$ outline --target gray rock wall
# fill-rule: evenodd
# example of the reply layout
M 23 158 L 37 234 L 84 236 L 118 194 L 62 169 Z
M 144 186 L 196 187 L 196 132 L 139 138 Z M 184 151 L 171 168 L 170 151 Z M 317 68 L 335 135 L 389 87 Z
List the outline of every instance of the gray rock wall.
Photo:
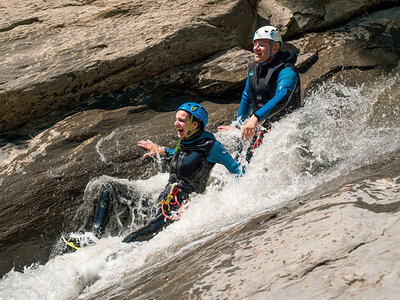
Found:
M 330 29 L 335 27 L 342 22 L 348 22 L 353 19 L 364 15 L 369 12 L 378 10 L 390 6 L 396 5 L 397 0 L 362 0 L 348 1 L 344 0 L 336 1 L 330 0 L 326 1 L 312 0 L 295 1 L 285 0 L 262 0 L 258 3 L 257 12 L 257 22 L 258 26 L 262 26 L 270 24 L 279 24 L 281 32 L 287 38 L 308 32 L 312 32 Z
M 206 1 L 189 2 L 185 1 L 104 1 L 40 2 L 36 1 L 28 2 L 26 7 L 15 7 L 12 1 L 5 3 L 0 12 L 6 18 L 0 26 L 0 55 L 6 58 L 0 66 L 2 70 L 0 81 L 0 101 L 2 109 L 0 116 L 0 132 L 17 128 L 37 119 L 48 117 L 52 114 L 56 117 L 77 107 L 88 105 L 97 96 L 103 96 L 120 90 L 144 79 L 149 79 L 158 74 L 174 67 L 198 61 L 218 52 L 239 45 L 248 45 L 254 20 L 252 11 L 248 1 L 220 1 L 210 4 Z M 141 99 L 132 99 L 132 104 L 136 103 Z M 106 101 L 113 102 L 113 98 L 109 97 Z
M 368 10 L 379 9 L 381 5 L 389 5 L 393 1 L 377 1 L 370 6 L 361 1 L 350 4 L 340 3 L 340 13 L 327 16 L 328 11 L 335 11 L 333 2 L 269 2 L 261 1 L 257 8 L 256 1 L 146 1 L 25 1 L 21 4 L 5 0 L 0 5 L 0 68 L 0 131 L 4 134 L 32 134 L 26 141 L 14 142 L 12 148 L 3 147 L 6 158 L 0 167 L 0 226 L 1 260 L 0 273 L 8 272 L 15 265 L 17 269 L 38 260 L 46 261 L 52 244 L 62 230 L 75 230 L 78 225 L 71 223 L 74 212 L 81 203 L 85 186 L 91 179 L 104 174 L 131 179 L 149 176 L 156 171 L 149 162 L 141 159 L 142 152 L 134 147 L 123 147 L 124 151 L 116 153 L 110 144 L 103 147 L 107 161 L 99 160 L 96 146 L 100 139 L 125 126 L 127 134 L 119 140 L 126 145 L 135 145 L 140 138 L 152 138 L 163 144 L 170 142 L 173 131 L 160 132 L 160 128 L 168 128 L 173 112 L 157 113 L 144 105 L 136 106 L 146 97 L 168 90 L 219 99 L 227 94 L 236 93 L 237 100 L 246 80 L 248 64 L 252 61 L 251 36 L 262 15 L 265 20 L 270 20 L 284 32 L 288 47 L 299 53 L 298 66 L 302 72 L 301 78 L 303 93 L 328 78 L 341 76 L 365 80 L 398 65 L 400 52 L 399 31 L 399 8 L 395 7 L 367 14 Z M 227 123 L 232 119 L 237 109 L 237 104 L 221 105 L 207 103 L 211 116 L 210 130 L 214 130 L 218 124 Z M 123 98 L 123 104 L 137 105 L 116 110 L 88 110 L 75 113 L 79 109 L 94 106 L 110 107 L 119 105 Z M 265 14 L 265 8 L 282 5 L 282 16 Z M 363 12 L 367 15 L 346 23 Z M 32 130 L 48 126 L 38 134 Z M 151 134 L 139 129 L 144 127 L 150 128 Z M 156 101 L 168 102 L 162 95 Z
M 246 76 L 246 67 L 242 64 L 251 60 L 251 38 L 256 27 L 270 23 L 280 28 L 287 42 L 294 42 L 308 77 L 303 84 L 303 91 L 313 81 L 343 65 L 338 47 L 345 39 L 355 39 L 359 50 L 351 52 L 357 61 L 371 54 L 367 51 L 379 53 L 381 47 L 386 53 L 369 62 L 368 66 L 373 69 L 378 65 L 392 67 L 399 59 L 398 16 L 390 16 L 385 24 L 366 26 L 340 28 L 340 34 L 321 34 L 320 31 L 334 28 L 368 12 L 395 4 L 397 1 L 301 1 L 265 1 L 228 0 L 213 2 L 205 1 L 129 1 L 25 1 L 23 5 L 6 0 L 0 8 L 0 14 L 4 16 L 0 22 L 0 56 L 4 58 L 0 63 L 0 132 L 9 132 L 13 130 L 24 128 L 23 134 L 61 119 L 72 111 L 89 107 L 106 107 L 140 103 L 158 90 L 171 89 L 177 92 L 203 94 L 213 97 L 221 97 L 225 94 L 239 92 Z M 315 61 L 326 53 L 332 66 L 317 67 L 315 72 L 311 67 Z M 352 66 L 365 68 L 365 62 Z M 326 51 L 325 43 L 330 43 L 330 52 Z M 290 37 L 302 37 L 299 42 Z M 347 42 L 346 49 L 354 46 Z M 371 18 L 367 17 L 365 22 L 370 22 Z M 336 58 L 330 59 L 333 52 Z

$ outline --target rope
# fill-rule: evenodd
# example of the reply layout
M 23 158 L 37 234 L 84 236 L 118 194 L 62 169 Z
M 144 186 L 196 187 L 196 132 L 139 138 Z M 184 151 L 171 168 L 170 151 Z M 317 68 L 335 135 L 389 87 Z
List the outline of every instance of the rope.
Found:
M 62 240 L 69 246 L 77 250 L 81 248 L 78 247 L 72 242 L 67 241 L 65 237 L 63 236 L 61 236 Z
M 177 198 L 177 194 L 179 191 L 178 185 L 174 184 L 170 186 L 172 187 L 171 188 L 170 192 L 167 196 L 167 199 L 160 202 L 162 212 L 165 218 L 174 221 L 178 220 L 181 213 L 181 205 L 178 200 Z M 167 205 L 168 207 L 168 212 L 171 208 L 171 205 L 178 205 L 179 207 L 178 215 L 175 217 L 171 217 L 167 215 L 164 209 L 164 205 Z M 174 203 L 170 201 L 173 199 L 175 199 Z
M 261 138 L 262 134 L 267 131 L 263 129 L 258 133 L 258 136 L 253 146 L 252 151 L 254 153 L 255 148 L 259 147 L 262 143 L 263 142 L 263 138 Z

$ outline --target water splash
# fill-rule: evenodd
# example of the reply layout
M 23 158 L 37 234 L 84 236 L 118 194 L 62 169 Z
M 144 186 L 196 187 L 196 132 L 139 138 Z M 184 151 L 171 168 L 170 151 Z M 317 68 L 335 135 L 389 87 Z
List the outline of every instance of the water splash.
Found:
M 118 128 L 114 130 L 107 136 L 101 138 L 97 143 L 96 146 L 96 150 L 98 153 L 102 161 L 107 164 L 112 164 L 107 160 L 105 152 L 104 154 L 102 150 L 102 145 L 105 143 L 110 142 L 114 142 L 115 144 L 113 148 L 112 146 L 112 149 L 116 149 L 117 152 L 120 153 L 119 140 L 114 137 L 122 132 L 126 131 L 126 127 L 125 129 Z
M 369 85 L 351 86 L 332 82 L 324 84 L 305 99 L 305 106 L 273 125 L 272 130 L 266 135 L 262 146 L 258 148 L 243 178 L 232 177 L 223 166 L 216 165 L 212 173 L 212 181 L 204 195 L 193 195 L 189 208 L 182 216 L 181 220 L 171 225 L 148 242 L 128 244 L 121 243 L 122 236 L 104 238 L 96 245 L 75 253 L 54 257 L 46 265 L 27 267 L 23 273 L 11 271 L 0 282 L 1 297 L 7 298 L 84 299 L 118 282 L 126 275 L 137 276 L 201 244 L 206 240 L 258 215 L 273 210 L 306 193 L 310 192 L 334 179 L 345 175 L 358 168 L 377 163 L 382 163 L 394 157 L 400 150 L 400 121 L 398 117 L 400 85 L 399 67 L 393 73 Z M 159 174 L 147 180 L 131 182 L 124 180 L 119 181 L 156 196 L 167 180 L 167 174 Z M 241 132 L 234 130 L 230 132 L 216 133 L 217 137 L 233 155 L 238 154 L 240 160 L 244 162 L 243 155 L 235 153 Z M 85 192 L 85 200 L 93 199 L 100 184 L 112 178 L 103 176 L 90 182 Z M 91 220 L 80 220 L 84 225 Z M 51 280 L 51 286 L 44 283 Z M 110 134 L 109 141 L 114 142 Z

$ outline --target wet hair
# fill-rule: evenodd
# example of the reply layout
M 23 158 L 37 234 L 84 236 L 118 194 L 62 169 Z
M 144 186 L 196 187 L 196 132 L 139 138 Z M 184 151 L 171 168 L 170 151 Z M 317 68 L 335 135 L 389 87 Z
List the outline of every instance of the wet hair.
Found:
M 199 128 L 202 129 L 204 129 L 204 125 L 203 121 L 199 119 L 194 116 L 193 117 L 193 122 L 197 122 L 199 124 Z

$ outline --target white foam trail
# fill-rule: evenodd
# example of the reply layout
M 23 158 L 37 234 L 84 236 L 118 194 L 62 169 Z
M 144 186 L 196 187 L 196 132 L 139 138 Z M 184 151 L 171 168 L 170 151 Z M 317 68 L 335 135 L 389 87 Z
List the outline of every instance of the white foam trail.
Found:
M 96 146 L 96 150 L 100 156 L 101 160 L 106 163 L 108 164 L 109 163 L 107 160 L 106 156 L 101 149 L 101 148 L 104 142 L 112 141 L 117 133 L 122 129 L 118 128 L 114 130 L 107 136 L 101 138 L 97 143 Z M 115 147 L 118 151 L 119 150 L 119 146 L 118 141 L 117 139 L 115 142 Z

